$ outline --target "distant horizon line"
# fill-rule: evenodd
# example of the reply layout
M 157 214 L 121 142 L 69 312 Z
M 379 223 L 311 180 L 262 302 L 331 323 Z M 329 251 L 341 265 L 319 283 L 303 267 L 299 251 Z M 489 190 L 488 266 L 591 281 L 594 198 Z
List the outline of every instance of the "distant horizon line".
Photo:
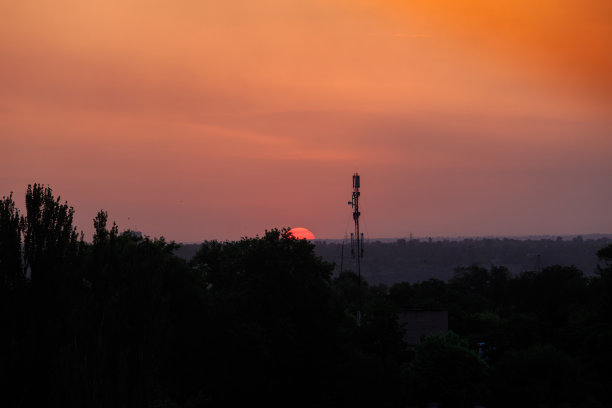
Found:
M 364 242 L 395 242 L 399 240 L 427 241 L 431 240 L 436 242 L 443 241 L 459 241 L 469 239 L 475 240 L 492 239 L 513 239 L 517 240 L 542 239 L 556 239 L 560 237 L 565 241 L 580 237 L 584 239 L 604 239 L 602 238 L 612 239 L 612 233 L 587 233 L 585 234 L 531 234 L 509 235 L 484 235 L 430 236 L 411 236 L 390 237 L 364 238 Z M 351 238 L 316 238 L 311 241 L 316 242 L 332 241 L 337 242 L 347 241 Z M 206 241 L 213 241 L 216 239 L 205 239 L 201 241 L 174 241 L 180 244 L 190 245 L 193 244 L 199 244 Z M 226 239 L 228 240 L 216 240 L 221 242 L 232 241 L 236 240 Z

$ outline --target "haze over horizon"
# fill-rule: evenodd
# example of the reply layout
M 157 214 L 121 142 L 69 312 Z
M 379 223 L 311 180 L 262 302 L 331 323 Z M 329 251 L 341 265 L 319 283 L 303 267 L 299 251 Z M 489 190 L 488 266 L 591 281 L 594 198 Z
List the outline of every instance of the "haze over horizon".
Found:
M 351 174 L 361 173 L 362 228 L 368 237 L 566 235 L 612 233 L 612 133 L 612 3 L 601 0 L 512 1 L 388 0 L 236 0 L 210 1 L 176 0 L 21 1 L 0 5 L 0 196 L 13 192 L 21 211 L 28 183 L 45 183 L 76 209 L 75 224 L 91 238 L 92 220 L 100 208 L 121 227 L 182 242 L 254 236 L 274 227 L 307 227 L 318 238 L 341 238 L 351 230 Z

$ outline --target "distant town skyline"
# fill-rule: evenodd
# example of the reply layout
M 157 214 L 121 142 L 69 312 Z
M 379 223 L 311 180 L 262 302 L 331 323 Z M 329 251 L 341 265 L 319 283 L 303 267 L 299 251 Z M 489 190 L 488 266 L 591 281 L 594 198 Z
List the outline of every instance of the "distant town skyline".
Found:
M 93 217 L 103 208 L 122 230 L 129 229 L 182 242 L 262 235 L 267 228 L 305 227 L 319 239 L 341 238 L 352 230 L 350 201 L 352 173 L 361 174 L 361 227 L 367 238 L 470 236 L 578 235 L 612 232 L 612 75 L 612 6 L 604 0 L 513 2 L 429 0 L 328 0 L 120 1 L 22 1 L 3 4 L 0 41 L 0 196 L 12 192 L 21 210 L 28 183 L 44 183 L 75 208 L 75 225 L 91 239 Z

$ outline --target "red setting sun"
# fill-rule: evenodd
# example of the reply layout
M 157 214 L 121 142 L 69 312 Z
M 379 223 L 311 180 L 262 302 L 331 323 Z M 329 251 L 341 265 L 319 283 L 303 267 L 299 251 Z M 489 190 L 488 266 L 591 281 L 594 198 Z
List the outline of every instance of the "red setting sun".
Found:
M 289 230 L 290 234 L 297 239 L 302 239 L 313 240 L 315 237 L 313 233 L 309 230 L 305 228 L 299 227 L 295 228 L 293 228 Z

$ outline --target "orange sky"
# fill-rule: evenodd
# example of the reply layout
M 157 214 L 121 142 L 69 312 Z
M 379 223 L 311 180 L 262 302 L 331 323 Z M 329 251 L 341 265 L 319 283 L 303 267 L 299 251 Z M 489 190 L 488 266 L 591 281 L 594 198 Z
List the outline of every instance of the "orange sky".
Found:
M 0 196 L 14 191 L 21 203 L 28 182 L 46 183 L 76 208 L 77 226 L 91 236 L 91 221 L 101 207 L 121 226 L 176 240 L 230 239 L 261 234 L 267 227 L 306 226 L 319 238 L 342 237 L 350 228 L 351 174 L 357 170 L 362 174 L 362 209 L 365 232 L 369 237 L 576 234 L 612 231 L 612 188 L 612 2 L 593 0 L 466 0 L 461 2 L 436 0 L 245 0 L 199 1 L 176 0 L 26 1 L 0 3 Z

